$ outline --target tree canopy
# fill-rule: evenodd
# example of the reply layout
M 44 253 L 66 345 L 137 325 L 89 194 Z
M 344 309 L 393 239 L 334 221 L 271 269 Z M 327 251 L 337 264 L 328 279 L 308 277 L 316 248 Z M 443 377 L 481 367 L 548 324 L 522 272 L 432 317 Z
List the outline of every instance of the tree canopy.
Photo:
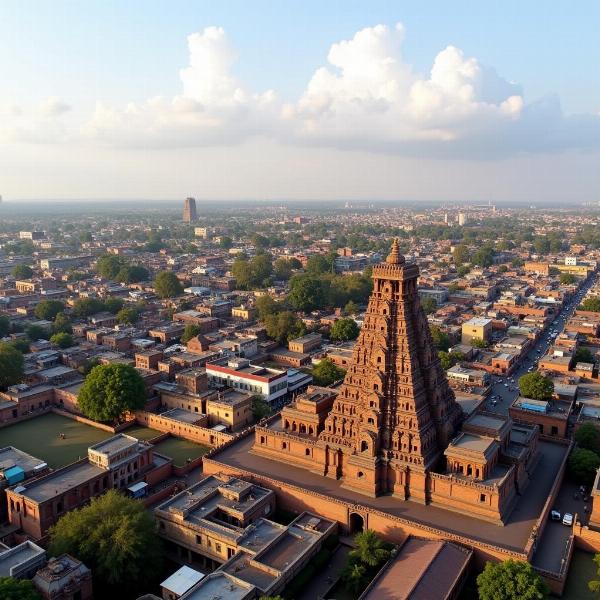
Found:
M 15 279 L 27 279 L 31 278 L 33 274 L 33 270 L 28 265 L 20 264 L 22 265 L 17 265 L 13 268 L 11 273 Z
M 487 562 L 483 571 L 477 578 L 478 591 L 480 600 L 544 600 L 549 594 L 548 587 L 539 574 L 537 574 L 529 563 L 524 561 L 509 560 L 497 563 Z
M 0 315 L 0 338 L 4 337 L 9 333 L 10 329 L 10 322 L 9 318 L 5 315 Z
M 182 335 L 180 339 L 182 344 L 186 344 L 190 340 L 195 337 L 199 334 L 201 330 L 199 326 L 194 324 L 188 323 L 185 327 Z
M 31 581 L 27 579 L 18 579 L 11 577 L 0 577 L 0 597 L 3 600 L 42 600 L 42 598 Z
M 568 461 L 569 471 L 574 480 L 579 483 L 586 485 L 592 485 L 597 471 L 600 466 L 600 456 L 591 450 L 583 448 L 576 448 L 571 454 Z
M 114 421 L 120 418 L 125 412 L 142 409 L 145 404 L 147 397 L 146 389 L 142 378 L 135 368 L 130 365 L 117 363 L 113 363 L 105 365 L 98 365 L 91 370 L 80 389 L 78 397 L 78 404 L 84 414 L 89 418 L 100 421 Z
M 264 320 L 265 328 L 268 336 L 282 344 L 290 340 L 301 336 L 306 333 L 306 328 L 302 321 L 296 317 L 294 313 L 290 311 L 285 311 L 268 315 Z
M 154 282 L 155 290 L 158 296 L 162 298 L 171 298 L 183 294 L 183 287 L 173 271 L 162 271 L 157 274 Z
M 149 582 L 154 582 L 161 563 L 161 543 L 156 533 L 154 519 L 139 500 L 133 500 L 114 490 L 109 490 L 104 494 L 93 499 L 90 504 L 82 508 L 67 512 L 50 530 L 50 553 L 54 556 L 67 553 L 81 560 L 92 570 L 95 586 L 119 592 L 119 598 L 124 591 L 132 592 L 141 589 L 146 590 Z
M 139 312 L 137 308 L 132 306 L 124 307 L 116 313 L 116 317 L 118 322 L 122 324 L 127 324 L 131 325 L 137 322 L 139 318 Z
M 600 297 L 591 297 L 593 298 L 588 298 L 584 300 L 580 307 L 581 310 L 595 312 L 600 312 Z
M 551 379 L 547 378 L 535 370 L 534 372 L 523 375 L 518 382 L 521 395 L 530 398 L 538 400 L 546 400 L 550 398 L 554 390 L 554 385 Z
M 576 351 L 573 357 L 573 360 L 575 364 L 579 362 L 590 363 L 594 363 L 595 361 L 594 355 L 592 353 L 588 348 L 583 347 L 579 347 Z
M 438 306 L 437 302 L 434 298 L 430 297 L 425 297 L 420 300 L 421 306 L 426 314 L 432 314 L 437 310 Z
M 359 334 L 359 328 L 356 322 L 351 318 L 345 318 L 339 319 L 331 326 L 330 336 L 332 340 L 343 341 L 353 340 L 357 338 Z
M 270 278 L 273 272 L 273 266 L 271 257 L 267 254 L 258 254 L 249 260 L 244 256 L 238 256 L 234 262 L 231 271 L 233 276 L 236 280 L 236 284 L 238 288 L 248 290 L 258 288 L 263 288 L 269 285 L 271 281 Z
M 63 311 L 65 307 L 64 303 L 58 300 L 43 300 L 36 305 L 34 313 L 38 319 L 49 320 L 54 320 L 57 315 Z
M 74 343 L 73 338 L 70 334 L 63 332 L 53 334 L 50 338 L 50 343 L 54 344 L 63 349 L 73 346 Z
M 101 300 L 95 298 L 79 298 L 74 302 L 73 309 L 73 315 L 80 317 L 85 317 L 93 315 L 100 312 L 105 309 L 104 304 Z
M 123 258 L 115 254 L 106 254 L 100 257 L 99 257 L 96 263 L 96 270 L 100 276 L 106 279 L 115 279 L 120 270 L 125 264 Z
M 5 388 L 20 382 L 23 376 L 24 364 L 23 354 L 11 344 L 7 343 L 0 343 L 0 388 Z
M 65 313 L 61 312 L 55 316 L 52 328 L 53 333 L 60 333 L 62 332 L 72 334 L 72 327 L 71 322 L 68 316 Z
M 328 386 L 341 379 L 344 377 L 345 373 L 344 369 L 339 368 L 328 358 L 323 359 L 314 367 L 312 372 L 314 383 L 321 386 Z
M 430 326 L 430 330 L 434 346 L 439 350 L 446 351 L 450 348 L 450 342 L 448 334 L 444 332 L 437 326 Z
M 577 442 L 578 447 L 590 450 L 599 453 L 600 451 L 600 430 L 594 423 L 588 422 L 584 422 L 573 435 L 574 440 Z

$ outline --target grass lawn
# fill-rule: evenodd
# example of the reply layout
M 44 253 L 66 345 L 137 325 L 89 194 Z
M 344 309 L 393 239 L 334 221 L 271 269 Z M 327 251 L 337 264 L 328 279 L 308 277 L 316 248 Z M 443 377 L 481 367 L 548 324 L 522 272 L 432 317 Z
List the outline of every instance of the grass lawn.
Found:
M 110 432 L 103 431 L 54 413 L 49 413 L 0 429 L 0 447 L 11 445 L 44 461 L 52 468 L 58 468 L 75 461 L 86 456 L 88 447 L 111 436 Z M 65 439 L 60 439 L 60 433 L 65 433 Z
M 125 434 L 136 438 L 140 440 L 149 440 L 161 435 L 160 431 L 143 426 L 133 426 L 121 431 Z
M 581 551 L 582 550 L 575 550 L 573 555 L 566 586 L 563 596 L 563 600 L 596 600 L 598 596 L 589 590 L 588 586 L 588 582 L 593 579 L 597 579 L 597 566 L 593 560 L 594 554 Z
M 154 446 L 157 452 L 172 458 L 175 465 L 181 466 L 185 465 L 187 458 L 194 459 L 207 453 L 210 449 L 210 447 L 199 444 L 175 437 L 170 437 Z

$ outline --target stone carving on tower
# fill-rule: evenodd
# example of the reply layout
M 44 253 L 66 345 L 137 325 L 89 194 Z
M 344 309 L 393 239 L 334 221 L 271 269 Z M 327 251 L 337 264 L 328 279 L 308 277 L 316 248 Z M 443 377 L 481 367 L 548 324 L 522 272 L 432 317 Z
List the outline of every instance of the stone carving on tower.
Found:
M 361 331 L 353 352 L 353 360 L 318 439 L 329 447 L 326 475 L 344 478 L 345 486 L 374 495 L 390 491 L 403 497 L 412 496 L 425 501 L 425 479 L 427 471 L 435 466 L 444 450 L 454 435 L 461 419 L 461 411 L 448 384 L 433 344 L 425 314 L 420 305 L 417 289 L 418 266 L 407 263 L 399 250 L 398 241 L 394 240 L 390 253 L 385 262 L 373 267 L 374 285 Z

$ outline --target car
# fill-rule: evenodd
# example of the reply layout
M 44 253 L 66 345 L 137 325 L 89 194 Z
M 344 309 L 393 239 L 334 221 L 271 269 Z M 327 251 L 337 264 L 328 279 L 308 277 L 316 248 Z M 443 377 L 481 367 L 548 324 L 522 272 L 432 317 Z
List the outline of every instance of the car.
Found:
M 554 521 L 561 521 L 562 517 L 562 516 L 559 510 L 554 509 L 554 510 L 551 511 L 551 519 Z
M 572 526 L 573 524 L 574 519 L 572 514 L 570 513 L 565 513 L 562 520 L 562 524 L 568 526 Z

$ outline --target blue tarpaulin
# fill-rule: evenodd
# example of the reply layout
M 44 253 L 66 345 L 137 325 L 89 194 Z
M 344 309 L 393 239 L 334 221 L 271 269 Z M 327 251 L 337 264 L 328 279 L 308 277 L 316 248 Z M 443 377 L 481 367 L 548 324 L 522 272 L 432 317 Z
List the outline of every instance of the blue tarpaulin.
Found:
M 13 485 L 19 482 L 24 480 L 25 476 L 25 471 L 20 467 L 16 466 L 8 469 L 3 473 L 5 477 L 9 484 L 9 485 Z

